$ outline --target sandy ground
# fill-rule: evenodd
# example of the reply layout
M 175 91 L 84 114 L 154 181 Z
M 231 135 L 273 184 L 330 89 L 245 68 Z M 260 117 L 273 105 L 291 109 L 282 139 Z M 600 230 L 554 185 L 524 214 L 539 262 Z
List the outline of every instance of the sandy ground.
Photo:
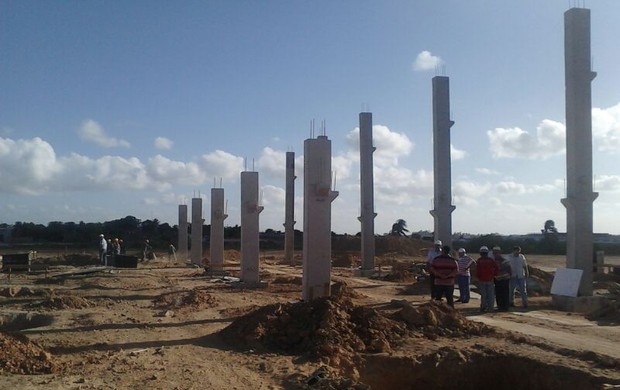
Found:
M 281 252 L 263 255 L 261 266 L 265 287 L 250 289 L 205 273 L 202 269 L 161 261 L 142 262 L 137 269 L 108 269 L 89 274 L 54 276 L 77 268 L 68 266 L 53 267 L 48 275 L 0 275 L 2 330 L 16 332 L 27 337 L 25 341 L 43 349 L 38 358 L 50 364 L 44 373 L 23 374 L 11 373 L 0 357 L 0 389 L 276 389 L 349 388 L 396 389 L 423 386 L 430 388 L 603 388 L 620 387 L 620 329 L 617 316 L 588 319 L 582 315 L 552 310 L 550 296 L 532 297 L 528 310 L 518 307 L 507 313 L 478 314 L 478 300 L 456 305 L 456 310 L 468 320 L 488 325 L 491 330 L 482 335 L 443 331 L 441 322 L 422 328 L 408 327 L 408 333 L 396 342 L 379 348 L 351 353 L 347 359 L 285 352 L 266 346 L 244 346 L 242 334 L 238 343 L 222 337 L 220 331 L 249 312 L 276 302 L 287 308 L 301 298 L 301 266 L 281 265 Z M 396 318 L 403 305 L 418 307 L 429 303 L 426 283 L 409 280 L 395 281 L 354 277 L 349 268 L 333 268 L 333 282 L 345 282 L 352 293 L 352 306 L 366 308 L 389 318 Z M 529 256 L 530 264 L 549 269 L 564 265 L 559 258 Z M 238 274 L 238 252 L 227 251 L 227 269 L 232 277 Z M 3 350 L 18 342 L 5 335 Z M 315 373 L 324 366 L 325 374 Z M 347 343 L 337 338 L 332 343 Z

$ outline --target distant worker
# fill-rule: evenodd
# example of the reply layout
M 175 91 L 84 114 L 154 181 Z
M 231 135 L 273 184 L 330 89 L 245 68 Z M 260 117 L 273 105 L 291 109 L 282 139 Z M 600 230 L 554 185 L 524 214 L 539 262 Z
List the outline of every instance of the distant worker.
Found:
M 521 253 L 521 249 L 519 246 L 515 246 L 512 253 L 506 257 L 510 263 L 512 274 L 510 280 L 510 287 L 509 294 L 510 306 L 515 306 L 514 301 L 514 297 L 515 289 L 518 288 L 521 298 L 523 308 L 528 308 L 528 300 L 526 280 L 529 275 L 528 265 L 525 256 Z
M 499 268 L 499 272 L 495 279 L 495 295 L 498 311 L 508 311 L 510 306 L 509 292 L 510 280 L 512 272 L 510 262 L 502 255 L 500 246 L 495 246 L 493 249 L 493 256 Z
M 121 250 L 120 241 L 118 238 L 115 238 L 113 244 L 113 249 L 114 247 L 113 253 L 114 251 L 114 255 L 119 255 L 121 254 Z
M 439 256 L 442 252 L 441 253 L 442 241 L 440 240 L 436 240 L 433 247 L 428 250 L 427 257 L 427 270 L 429 273 L 430 285 L 430 289 L 431 299 L 436 299 L 434 277 L 435 277 L 431 271 L 431 264 L 435 257 Z
M 171 261 L 173 258 L 176 263 L 177 260 L 176 253 L 176 249 L 174 245 L 172 244 L 170 244 L 168 251 L 168 261 Z
M 478 281 L 479 292 L 481 296 L 480 309 L 481 313 L 492 311 L 495 305 L 494 284 L 494 278 L 499 272 L 499 268 L 495 260 L 489 256 L 489 250 L 487 246 L 482 246 L 479 250 L 480 257 L 476 260 L 476 274 Z
M 431 273 L 435 276 L 434 280 L 436 299 L 441 299 L 444 295 L 449 306 L 454 307 L 453 295 L 454 291 L 455 276 L 458 274 L 458 263 L 450 254 L 450 246 L 443 246 L 441 254 L 433 259 L 431 265 Z
M 152 247 L 149 240 L 147 238 L 144 243 L 143 256 L 143 260 L 151 260 L 155 259 L 155 255 Z
M 107 242 L 103 234 L 99 234 L 99 260 L 101 265 L 106 265 L 106 257 L 108 248 L 107 247 Z
M 466 254 L 466 250 L 463 248 L 458 248 L 458 275 L 456 276 L 456 280 L 459 290 L 459 298 L 456 302 L 468 303 L 470 299 L 470 278 L 471 280 L 470 270 L 471 266 L 476 262 Z

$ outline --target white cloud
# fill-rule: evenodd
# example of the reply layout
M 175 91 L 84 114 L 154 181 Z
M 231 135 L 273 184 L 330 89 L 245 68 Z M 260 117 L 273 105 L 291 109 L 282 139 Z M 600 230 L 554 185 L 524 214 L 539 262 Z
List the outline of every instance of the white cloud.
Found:
M 440 57 L 432 55 L 431 52 L 425 50 L 419 53 L 416 58 L 413 65 L 413 69 L 416 71 L 422 71 L 433 70 L 444 63 L 444 62 Z
M 0 179 L 0 192 L 27 194 L 35 194 L 45 192 L 49 187 L 54 185 L 54 177 L 57 173 L 59 169 L 54 150 L 50 144 L 38 137 L 29 140 L 16 140 L 0 138 Z
M 374 169 L 375 198 L 379 201 L 384 201 L 398 205 L 412 204 L 414 199 L 428 198 L 432 197 L 433 185 L 433 176 L 432 172 L 421 170 L 414 172 L 406 168 L 393 166 L 383 168 L 379 167 Z
M 222 151 L 216 151 L 202 156 L 198 162 L 190 162 L 174 161 L 160 155 L 148 159 L 146 163 L 135 157 L 105 156 L 95 159 L 74 153 L 58 158 L 50 144 L 39 138 L 27 140 L 16 140 L 0 138 L 0 164 L 3 168 L 0 172 L 0 192 L 23 194 L 39 194 L 47 192 L 72 191 L 112 191 L 153 190 L 162 191 L 176 185 L 200 185 L 214 177 L 237 178 L 242 169 L 243 159 Z
M 565 153 L 565 126 L 561 123 L 546 119 L 539 124 L 535 136 L 519 128 L 496 128 L 487 132 L 491 151 L 495 158 L 515 158 L 538 159 L 546 159 L 552 156 Z
M 285 199 L 285 189 L 271 185 L 265 185 L 261 187 L 262 199 L 262 203 L 264 206 L 268 206 L 282 208 L 284 207 Z
M 398 158 L 410 154 L 414 147 L 414 143 L 410 140 L 406 134 L 391 131 L 387 126 L 381 125 L 373 125 L 373 144 L 376 148 L 373 158 L 375 166 L 391 166 L 398 165 Z M 349 144 L 355 153 L 356 159 L 359 160 L 359 126 L 351 131 L 346 136 Z
M 595 187 L 595 191 L 603 191 L 616 192 L 620 192 L 620 176 L 614 175 L 601 175 L 595 177 L 595 181 L 594 185 Z
M 244 168 L 244 162 L 243 158 L 221 150 L 218 150 L 201 156 L 200 161 L 200 166 L 206 173 L 206 177 L 220 177 L 235 180 L 239 178 L 241 172 Z
M 173 141 L 167 138 L 163 137 L 159 137 L 155 138 L 154 143 L 155 148 L 162 150 L 168 150 L 172 148 L 173 146 Z
M 450 147 L 451 155 L 451 159 L 455 161 L 458 160 L 460 160 L 466 157 L 467 154 L 468 153 L 463 150 L 460 150 L 455 147 L 451 144 Z
M 598 151 L 615 152 L 620 152 L 620 103 L 616 104 L 616 105 L 606 109 L 593 108 L 592 113 L 592 126 L 593 136 L 598 143 Z
M 91 142 L 103 147 L 109 148 L 114 147 L 123 147 L 127 148 L 131 146 L 128 141 L 108 136 L 102 126 L 90 119 L 84 121 L 78 130 L 78 134 L 80 138 L 88 142 Z
M 501 174 L 497 171 L 486 168 L 476 168 L 475 170 L 479 173 L 483 174 L 484 175 L 497 175 Z
M 171 185 L 182 184 L 199 184 L 205 181 L 207 178 L 204 173 L 196 163 L 191 162 L 187 163 L 178 161 L 174 161 L 160 155 L 157 155 L 149 160 L 146 169 L 150 177 L 161 184 L 163 188 L 167 188 Z
M 281 151 L 275 150 L 269 147 L 265 147 L 262 151 L 257 163 L 259 171 L 263 173 L 269 174 L 275 176 L 282 176 L 285 174 L 286 166 L 286 156 L 285 152 Z

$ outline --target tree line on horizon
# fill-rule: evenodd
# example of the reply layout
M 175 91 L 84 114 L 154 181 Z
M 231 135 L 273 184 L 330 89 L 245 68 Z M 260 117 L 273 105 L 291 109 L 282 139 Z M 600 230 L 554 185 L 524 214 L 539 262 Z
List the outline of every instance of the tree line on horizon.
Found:
M 100 233 L 111 239 L 117 238 L 122 239 L 127 247 L 140 248 L 147 238 L 155 248 L 166 249 L 171 243 L 176 245 L 178 237 L 178 226 L 162 223 L 157 219 L 148 219 L 143 221 L 133 216 L 126 217 L 106 222 L 66 222 L 52 221 L 46 225 L 29 222 L 16 222 L 12 227 L 10 240 L 4 240 L 6 244 L 61 244 L 84 248 L 96 246 Z M 558 240 L 558 233 L 552 220 L 548 220 L 541 231 L 542 239 L 516 239 L 495 233 L 457 238 L 453 239 L 453 248 L 463 247 L 474 254 L 481 245 L 501 246 L 507 253 L 516 245 L 521 247 L 524 253 L 559 255 L 566 255 L 566 243 Z M 409 234 L 405 219 L 398 219 L 386 235 L 400 239 L 429 239 L 418 232 Z M 260 236 L 266 238 L 261 241 L 261 249 L 282 249 L 284 241 L 277 239 L 284 233 L 267 228 Z M 241 227 L 237 225 L 224 227 L 224 239 L 237 242 L 241 236 Z M 594 250 L 604 250 L 606 254 L 620 255 L 620 244 L 594 244 Z M 303 237 L 303 231 L 295 230 L 295 248 L 300 250 Z M 205 241 L 209 240 L 210 225 L 203 225 L 203 234 Z M 331 233 L 333 237 L 355 237 L 359 239 L 360 234 L 352 235 Z M 356 250 L 355 243 L 343 244 L 350 250 Z M 9 224 L 1 223 L 0 228 L 8 228 Z M 432 232 L 427 232 L 429 236 L 432 242 Z M 191 235 L 191 223 L 187 232 Z M 0 235 L 0 243 L 4 237 Z

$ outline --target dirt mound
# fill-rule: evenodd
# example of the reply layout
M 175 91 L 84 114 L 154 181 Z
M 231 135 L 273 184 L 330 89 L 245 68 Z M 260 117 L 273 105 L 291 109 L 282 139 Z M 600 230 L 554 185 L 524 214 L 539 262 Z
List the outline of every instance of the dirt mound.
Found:
M 334 252 L 332 258 L 332 267 L 347 267 L 358 266 L 360 263 L 360 256 L 359 252 L 342 252 L 338 253 Z
M 59 365 L 50 353 L 38 345 L 30 341 L 27 337 L 17 334 L 11 334 L 0 332 L 0 373 L 27 374 L 27 375 L 40 374 L 49 374 L 58 370 Z
M 428 280 L 424 279 L 422 280 L 413 282 L 413 283 L 404 287 L 399 290 L 399 295 L 430 295 L 430 286 Z
M 274 278 L 274 280 L 270 283 L 277 284 L 290 284 L 300 286 L 302 285 L 302 278 L 298 276 L 278 276 Z
M 189 307 L 194 308 L 215 307 L 217 304 L 217 300 L 214 296 L 203 290 L 196 288 L 188 291 L 175 292 L 163 294 L 156 298 L 153 302 L 155 307 L 159 309 L 176 309 Z
M 237 319 L 219 333 L 228 342 L 246 348 L 273 350 L 289 354 L 303 355 L 311 359 L 321 359 L 345 372 L 356 372 L 353 360 L 356 354 L 362 352 L 374 353 L 391 351 L 391 347 L 397 344 L 408 332 L 404 323 L 389 318 L 373 309 L 353 305 L 347 297 L 347 287 L 335 288 L 335 293 L 332 297 L 315 299 L 314 301 L 267 305 Z
M 416 281 L 416 276 L 411 272 L 407 270 L 399 270 L 394 270 L 379 279 L 394 282 L 400 282 L 407 283 Z
M 528 266 L 529 270 L 529 276 L 528 280 L 527 291 L 529 296 L 546 296 L 550 295 L 551 286 L 553 281 L 554 273 L 546 272 L 530 265 Z
M 428 338 L 434 340 L 440 337 L 457 337 L 478 336 L 492 333 L 493 329 L 483 324 L 466 319 L 459 311 L 453 309 L 446 304 L 441 302 L 432 301 L 418 306 L 414 306 L 407 304 L 397 313 L 412 329 L 421 331 Z
M 53 296 L 48 299 L 40 303 L 32 305 L 34 306 L 52 310 L 79 309 L 87 308 L 96 306 L 96 303 L 88 299 L 82 297 L 76 296 Z
M 403 255 L 419 257 L 423 255 L 424 251 L 428 249 L 433 244 L 426 241 L 408 237 L 388 236 L 376 237 L 376 251 L 377 255 L 385 255 L 389 253 L 397 255 Z

